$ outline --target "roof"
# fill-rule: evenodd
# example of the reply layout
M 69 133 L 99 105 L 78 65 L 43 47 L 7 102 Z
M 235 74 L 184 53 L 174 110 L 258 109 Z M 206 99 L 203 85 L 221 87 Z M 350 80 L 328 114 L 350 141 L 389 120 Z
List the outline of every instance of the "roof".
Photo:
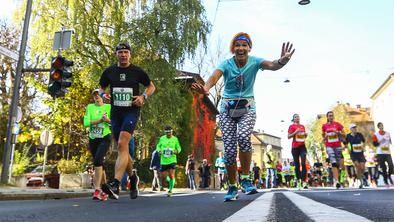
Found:
M 205 82 L 199 74 L 185 71 L 178 70 L 178 74 L 176 78 L 175 76 L 175 79 L 180 80 L 185 80 L 191 84 L 196 82 L 201 84 L 205 84 Z M 214 104 L 209 98 L 208 96 L 204 95 L 202 100 L 212 112 L 212 113 L 216 115 L 220 113 L 219 112 Z
M 383 83 L 370 98 L 374 100 L 391 84 L 391 82 L 393 82 L 394 77 L 394 73 L 393 73 L 388 76 L 388 77 Z

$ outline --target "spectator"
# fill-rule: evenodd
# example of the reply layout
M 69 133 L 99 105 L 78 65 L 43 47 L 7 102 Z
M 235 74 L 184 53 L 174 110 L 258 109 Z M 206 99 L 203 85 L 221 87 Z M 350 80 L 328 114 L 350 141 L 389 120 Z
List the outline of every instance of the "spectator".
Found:
M 157 188 L 161 191 L 164 191 L 164 189 L 161 184 L 160 165 L 160 156 L 159 154 L 155 149 L 152 154 L 150 166 L 150 170 L 153 170 L 154 178 L 153 176 L 152 187 L 152 191 L 157 191 L 156 187 Z
M 203 161 L 199 168 L 200 176 L 201 180 L 200 184 L 200 188 L 205 188 L 209 187 L 209 179 L 211 175 L 210 170 L 210 166 L 208 164 L 206 159 L 203 159 Z
M 195 190 L 196 189 L 195 178 L 195 163 L 194 156 L 191 154 L 190 154 L 186 163 L 186 172 L 185 172 L 188 178 L 188 186 L 191 190 Z

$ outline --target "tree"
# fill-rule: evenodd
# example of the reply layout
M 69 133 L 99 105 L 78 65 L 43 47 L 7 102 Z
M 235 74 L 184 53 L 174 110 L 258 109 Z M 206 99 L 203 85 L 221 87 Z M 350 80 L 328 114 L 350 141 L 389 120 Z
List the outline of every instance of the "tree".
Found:
M 62 26 L 75 29 L 72 49 L 62 52 L 65 57 L 75 61 L 72 87 L 64 98 L 53 100 L 45 94 L 47 76 L 29 82 L 42 92 L 41 100 L 47 107 L 36 113 L 36 120 L 44 127 L 51 128 L 55 136 L 55 143 L 67 148 L 71 155 L 78 155 L 87 145 L 86 135 L 81 122 L 85 107 L 91 100 L 90 91 L 98 85 L 98 79 L 104 69 L 115 61 L 114 52 L 114 46 L 123 41 L 132 43 L 132 62 L 145 69 L 156 84 L 157 90 L 142 111 L 142 116 L 136 133 L 139 137 L 142 147 L 147 147 L 152 140 L 161 134 L 160 129 L 166 124 L 171 124 L 176 129 L 180 121 L 180 117 L 189 111 L 184 104 L 188 102 L 188 95 L 182 92 L 182 84 L 174 81 L 177 65 L 182 64 L 185 58 L 192 57 L 199 42 L 206 43 L 206 36 L 210 29 L 210 25 L 205 16 L 204 9 L 199 0 L 168 0 L 144 1 L 126 0 L 122 1 L 114 0 L 95 1 L 91 0 L 41 0 L 35 2 L 32 17 L 32 26 L 34 35 L 30 39 L 31 55 L 40 55 L 47 58 L 45 66 L 49 66 L 49 61 L 52 44 L 48 44 L 49 37 L 53 36 L 54 30 L 59 30 Z

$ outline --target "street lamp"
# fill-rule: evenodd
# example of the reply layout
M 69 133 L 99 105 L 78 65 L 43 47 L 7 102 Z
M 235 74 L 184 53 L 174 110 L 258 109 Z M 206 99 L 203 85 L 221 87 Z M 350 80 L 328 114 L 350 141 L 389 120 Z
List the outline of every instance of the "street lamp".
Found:
M 310 3 L 310 0 L 302 0 L 297 3 L 301 5 L 306 5 Z

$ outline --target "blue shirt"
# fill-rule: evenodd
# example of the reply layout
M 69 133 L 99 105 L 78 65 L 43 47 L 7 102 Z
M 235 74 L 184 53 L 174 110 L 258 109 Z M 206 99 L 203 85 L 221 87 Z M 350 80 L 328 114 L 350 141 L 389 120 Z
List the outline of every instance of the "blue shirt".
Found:
M 259 69 L 263 70 L 261 64 L 265 59 L 252 56 L 248 56 L 248 60 L 246 64 L 242 68 L 238 68 L 233 57 L 222 62 L 217 68 L 219 70 L 223 72 L 224 84 L 224 88 L 223 92 L 222 97 L 226 99 L 249 98 L 253 98 L 254 94 L 253 90 L 256 77 L 256 75 Z M 221 110 L 223 113 L 224 107 L 223 102 L 222 101 Z M 252 105 L 252 109 L 256 109 L 253 103 Z

